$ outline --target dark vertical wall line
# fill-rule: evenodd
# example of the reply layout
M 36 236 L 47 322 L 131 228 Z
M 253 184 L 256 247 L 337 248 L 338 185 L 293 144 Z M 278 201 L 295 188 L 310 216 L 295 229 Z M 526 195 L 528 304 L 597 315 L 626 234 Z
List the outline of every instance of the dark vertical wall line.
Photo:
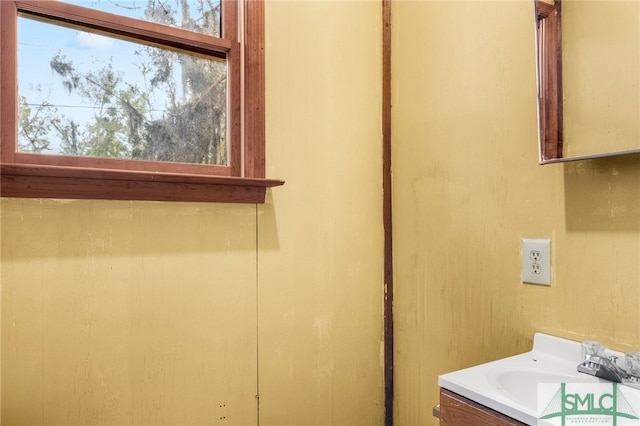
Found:
M 394 289 L 393 284 L 392 218 L 391 155 L 391 0 L 382 0 L 382 46 L 383 50 L 382 95 L 383 162 L 383 214 L 384 236 L 384 372 L 385 394 L 385 426 L 393 426 L 394 388 L 394 353 L 393 300 Z
M 256 307 L 255 305 L 256 313 L 256 397 L 255 395 L 256 403 L 256 425 L 260 426 L 260 386 L 259 353 L 259 275 L 259 223 L 258 216 L 259 208 L 258 204 L 255 204 L 255 275 Z

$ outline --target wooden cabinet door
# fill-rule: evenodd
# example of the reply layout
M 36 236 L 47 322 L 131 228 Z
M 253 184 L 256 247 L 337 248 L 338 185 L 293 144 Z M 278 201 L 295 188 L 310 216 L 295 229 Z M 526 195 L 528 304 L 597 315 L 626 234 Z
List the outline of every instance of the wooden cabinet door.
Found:
M 521 426 L 525 424 L 511 418 L 445 389 L 441 389 L 440 396 L 440 426 Z

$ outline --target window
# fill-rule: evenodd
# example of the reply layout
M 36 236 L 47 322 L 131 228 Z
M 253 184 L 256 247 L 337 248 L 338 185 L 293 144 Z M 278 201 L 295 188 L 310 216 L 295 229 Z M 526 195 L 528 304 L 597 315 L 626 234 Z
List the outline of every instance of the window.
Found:
M 212 0 L 69 0 L 65 1 L 0 1 L 0 76 L 2 83 L 0 110 L 2 196 L 21 197 L 84 198 L 236 202 L 263 202 L 266 188 L 284 183 L 264 178 L 264 14 L 262 1 Z
M 548 3 L 542 0 L 536 0 L 537 26 L 537 37 L 538 91 L 540 138 L 540 158 L 541 162 L 562 157 L 563 114 L 562 109 L 562 78 L 561 21 L 561 9 L 560 0 L 557 0 L 553 3 Z

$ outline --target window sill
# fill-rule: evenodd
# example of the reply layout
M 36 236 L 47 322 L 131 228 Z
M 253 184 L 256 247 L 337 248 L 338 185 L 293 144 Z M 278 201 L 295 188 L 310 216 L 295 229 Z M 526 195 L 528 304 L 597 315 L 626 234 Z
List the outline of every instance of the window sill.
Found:
M 157 172 L 124 171 L 118 170 L 22 164 L 0 164 L 0 195 L 4 197 L 126 200 L 240 203 L 264 203 L 267 188 L 283 185 L 283 180 L 166 173 Z

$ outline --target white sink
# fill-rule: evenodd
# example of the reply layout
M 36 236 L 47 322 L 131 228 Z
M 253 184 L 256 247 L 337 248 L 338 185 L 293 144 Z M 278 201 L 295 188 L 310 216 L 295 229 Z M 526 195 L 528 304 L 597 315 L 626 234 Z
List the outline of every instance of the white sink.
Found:
M 537 409 L 536 405 L 537 401 L 537 385 L 540 383 L 564 383 L 583 382 L 584 378 L 558 372 L 551 372 L 545 371 L 535 368 L 527 368 L 517 369 L 514 368 L 510 369 L 499 369 L 489 374 L 489 380 L 492 385 L 507 396 L 533 412 Z
M 540 333 L 534 335 L 533 349 L 529 352 L 446 374 L 440 376 L 438 382 L 440 386 L 490 408 L 529 425 L 537 425 L 537 392 L 539 383 L 596 383 L 602 380 L 589 375 L 577 372 L 577 366 L 581 361 L 581 343 Z

